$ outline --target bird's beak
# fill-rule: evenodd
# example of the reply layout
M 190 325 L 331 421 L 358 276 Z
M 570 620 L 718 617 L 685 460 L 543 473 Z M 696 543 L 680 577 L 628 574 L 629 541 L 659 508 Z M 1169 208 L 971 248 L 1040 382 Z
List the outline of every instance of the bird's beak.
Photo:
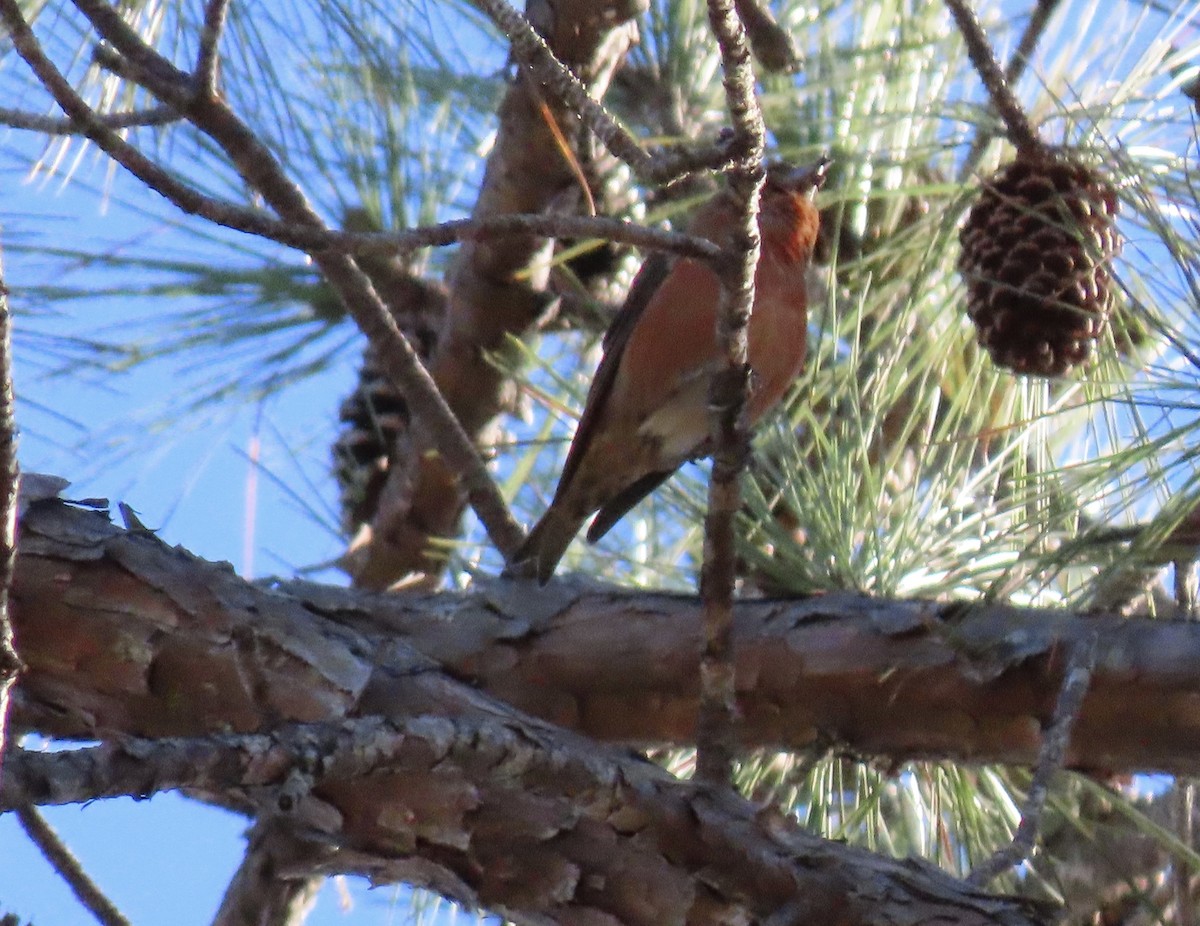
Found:
M 810 201 L 814 199 L 818 190 L 823 186 L 833 162 L 832 158 L 827 154 L 822 154 L 816 163 L 806 169 L 798 189 L 803 189 L 806 185 Z
M 809 166 L 789 167 L 772 175 L 772 180 L 787 190 L 806 194 L 810 200 L 814 199 L 817 192 L 824 183 L 833 161 L 828 155 L 822 155 L 818 161 Z M 776 170 L 784 165 L 777 162 Z

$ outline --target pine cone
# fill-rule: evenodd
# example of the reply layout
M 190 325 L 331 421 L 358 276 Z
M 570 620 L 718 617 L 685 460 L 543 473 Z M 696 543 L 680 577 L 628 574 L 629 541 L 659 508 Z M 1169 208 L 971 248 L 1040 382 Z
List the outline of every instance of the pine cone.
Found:
M 343 402 L 338 415 L 343 427 L 332 449 L 334 475 L 339 488 L 343 531 L 350 537 L 373 518 L 387 477 L 397 439 L 408 430 L 410 418 L 407 402 L 391 380 L 372 345 L 365 346 L 356 388 Z M 395 255 L 362 255 L 356 260 L 421 358 L 427 361 L 434 350 L 446 298 L 445 288 L 416 277 L 402 259 Z M 344 226 L 352 231 L 378 231 L 379 225 L 362 210 L 348 210 Z
M 1119 247 L 1114 225 L 1118 202 L 1115 189 L 1091 169 L 1058 153 L 1045 151 L 1021 154 L 987 181 L 960 234 L 961 253 L 958 265 L 968 289 L 968 314 L 977 327 L 977 338 L 998 365 L 1022 374 L 1057 377 L 1090 359 L 1108 321 L 1111 283 L 1110 264 Z
M 352 537 L 361 524 L 369 522 L 373 517 L 378 497 L 388 474 L 393 445 L 409 425 L 409 414 L 406 402 L 382 368 L 373 350 L 369 346 L 364 352 L 356 388 L 342 403 L 339 413 L 342 430 L 332 448 L 335 479 L 339 488 L 343 532 Z

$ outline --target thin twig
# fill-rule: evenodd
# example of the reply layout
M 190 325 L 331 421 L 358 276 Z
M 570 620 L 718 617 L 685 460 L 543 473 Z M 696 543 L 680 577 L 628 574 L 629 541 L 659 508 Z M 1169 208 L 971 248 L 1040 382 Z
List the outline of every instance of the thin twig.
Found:
M 1032 854 L 1038 836 L 1052 777 L 1063 767 L 1072 729 L 1078 717 L 1090 684 L 1096 660 L 1097 641 L 1094 636 L 1076 642 L 1070 649 L 1062 683 L 1050 725 L 1046 730 L 1022 813 L 1022 818 L 1010 843 L 973 869 L 966 881 L 973 886 L 982 887 L 998 875 L 1023 862 Z
M 3 770 L 3 759 L 7 742 L 8 720 L 11 694 L 23 665 L 16 650 L 10 610 L 10 595 L 16 567 L 16 525 L 19 473 L 17 454 L 17 435 L 15 417 L 15 397 L 12 375 L 12 319 L 2 265 L 0 265 L 0 776 Z
M 130 926 L 130 922 L 104 894 L 85 871 L 76 857 L 36 809 L 30 805 L 16 808 L 16 815 L 26 833 L 42 853 L 45 858 L 66 882 L 77 898 L 103 926 Z
M 1005 79 L 1010 89 L 1020 80 L 1029 64 L 1034 52 L 1061 0 L 1036 0 L 1033 10 L 1015 50 L 1005 70 Z M 976 133 L 964 161 L 960 176 L 967 177 L 973 173 L 988 144 L 993 137 L 993 133 L 986 129 L 979 129 Z
M 1034 150 L 1041 147 L 1041 142 L 1019 103 L 1013 94 L 996 60 L 990 44 L 979 22 L 967 0 L 945 0 L 965 41 L 969 55 L 991 99 L 992 104 L 1005 124 L 1010 141 L 1021 151 Z
M 71 119 L 37 114 L 15 109 L 0 107 L 0 123 L 12 129 L 31 131 L 46 135 L 78 135 L 85 134 L 79 123 Z M 103 114 L 95 114 L 95 120 L 101 125 L 113 130 L 170 124 L 181 120 L 181 115 L 172 107 L 163 105 L 141 110 Z
M 224 30 L 230 0 L 209 0 L 205 5 L 204 18 L 199 40 L 199 48 L 194 73 L 194 81 L 197 92 L 208 98 L 214 98 L 218 92 L 219 64 L 219 43 Z
M 716 332 L 725 360 L 724 369 L 714 376 L 709 396 L 713 458 L 705 526 L 704 560 L 700 588 L 704 613 L 704 642 L 700 667 L 700 705 L 697 726 L 696 778 L 713 786 L 730 784 L 736 744 L 736 696 L 732 639 L 732 602 L 736 568 L 733 522 L 741 503 L 740 478 L 750 448 L 742 413 L 748 392 L 747 329 L 754 298 L 754 276 L 759 257 L 758 205 L 763 182 L 762 155 L 765 143 L 765 129 L 755 92 L 746 35 L 732 0 L 708 0 L 709 19 L 720 49 L 728 109 L 732 118 L 738 147 L 746 150 L 746 159 L 730 171 L 729 182 L 738 202 L 738 233 L 733 237 L 742 247 L 720 271 L 722 289 Z
M 191 75 L 177 67 L 148 44 L 142 38 L 121 15 L 118 8 L 104 0 L 72 0 L 73 4 L 91 23 L 101 37 L 109 43 L 134 66 L 150 74 L 160 87 L 169 86 L 173 88 L 175 98 L 185 102 L 195 94 L 195 84 Z M 158 97 L 169 102 L 172 95 L 159 92 Z

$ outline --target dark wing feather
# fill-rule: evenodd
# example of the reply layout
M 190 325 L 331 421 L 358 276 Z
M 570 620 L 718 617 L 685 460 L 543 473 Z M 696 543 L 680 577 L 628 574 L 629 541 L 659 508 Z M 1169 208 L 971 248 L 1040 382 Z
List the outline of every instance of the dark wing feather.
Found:
M 562 495 L 580 464 L 590 444 L 596 420 L 611 388 L 626 344 L 633 330 L 653 295 L 665 279 L 672 266 L 672 259 L 661 252 L 655 252 L 643 263 L 632 284 L 625 301 L 602 338 L 603 355 L 593 379 L 556 491 L 556 498 Z
M 633 507 L 669 478 L 676 470 L 671 470 L 649 473 L 634 482 L 604 504 L 599 510 L 587 531 L 586 538 L 589 543 L 594 543 L 600 539 Z

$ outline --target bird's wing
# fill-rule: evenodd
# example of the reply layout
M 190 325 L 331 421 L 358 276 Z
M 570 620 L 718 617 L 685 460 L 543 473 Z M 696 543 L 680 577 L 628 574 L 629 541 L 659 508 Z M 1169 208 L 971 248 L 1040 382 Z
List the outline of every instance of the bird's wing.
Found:
M 674 474 L 674 468 L 663 471 L 652 472 L 637 480 L 602 505 L 588 529 L 586 538 L 589 543 L 594 543 L 600 539 L 632 508 Z
M 580 464 L 591 442 L 598 418 L 615 378 L 625 346 L 638 320 L 671 269 L 672 257 L 656 251 L 642 265 L 634 279 L 626 299 L 602 338 L 603 355 L 593 379 L 556 491 L 556 497 L 562 495 Z

